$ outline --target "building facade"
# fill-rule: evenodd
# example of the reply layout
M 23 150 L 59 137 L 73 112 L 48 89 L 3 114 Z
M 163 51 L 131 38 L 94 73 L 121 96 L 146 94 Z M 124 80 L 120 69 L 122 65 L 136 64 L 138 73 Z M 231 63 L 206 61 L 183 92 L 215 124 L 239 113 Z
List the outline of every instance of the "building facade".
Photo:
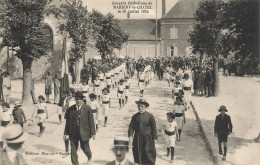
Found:
M 194 15 L 199 4 L 199 0 L 179 0 L 172 8 L 169 12 L 165 13 L 165 8 L 166 4 L 165 0 L 162 0 L 162 18 L 158 19 L 157 26 L 157 44 L 156 43 L 156 19 L 130 19 L 120 20 L 120 24 L 126 31 L 129 35 L 129 41 L 125 44 L 121 50 L 115 50 L 115 54 L 119 56 L 128 56 L 133 58 L 146 57 L 150 57 L 161 56 L 187 56 L 191 54 L 191 48 L 189 36 L 189 32 L 192 30 L 194 22 Z M 157 45 L 157 53 L 155 51 L 156 45 Z

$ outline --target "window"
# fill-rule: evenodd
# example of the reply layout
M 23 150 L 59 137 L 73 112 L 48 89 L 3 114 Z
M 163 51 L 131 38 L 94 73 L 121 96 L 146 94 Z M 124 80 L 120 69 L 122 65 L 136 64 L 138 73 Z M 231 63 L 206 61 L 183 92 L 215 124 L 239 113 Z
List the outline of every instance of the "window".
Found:
M 170 53 L 171 57 L 175 56 L 174 55 L 174 46 L 171 46 Z
M 178 39 L 178 28 L 172 27 L 170 30 L 170 39 Z

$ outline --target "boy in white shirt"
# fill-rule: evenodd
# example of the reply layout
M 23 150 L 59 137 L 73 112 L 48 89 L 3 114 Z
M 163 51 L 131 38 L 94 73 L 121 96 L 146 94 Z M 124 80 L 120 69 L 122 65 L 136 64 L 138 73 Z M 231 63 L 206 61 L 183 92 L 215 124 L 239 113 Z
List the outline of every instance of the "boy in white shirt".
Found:
M 125 88 L 124 81 L 122 78 L 120 81 L 120 85 L 118 86 L 117 95 L 117 96 L 119 100 L 120 110 L 123 105 L 124 108 L 124 102 L 125 92 Z
M 102 92 L 103 92 L 103 95 L 101 97 L 102 102 L 102 106 L 103 116 L 105 117 L 104 122 L 104 127 L 108 126 L 107 125 L 107 122 L 109 113 L 110 105 L 110 99 L 109 90 L 106 88 L 104 88 Z
M 176 134 L 178 137 L 177 124 L 174 120 L 175 119 L 175 115 L 171 112 L 169 112 L 165 115 L 167 115 L 167 122 L 163 125 L 164 127 L 162 131 L 162 133 L 165 143 L 167 147 L 167 155 L 165 156 L 169 157 L 171 152 L 171 156 L 170 163 L 173 163 L 174 157 L 174 151 L 176 139 Z

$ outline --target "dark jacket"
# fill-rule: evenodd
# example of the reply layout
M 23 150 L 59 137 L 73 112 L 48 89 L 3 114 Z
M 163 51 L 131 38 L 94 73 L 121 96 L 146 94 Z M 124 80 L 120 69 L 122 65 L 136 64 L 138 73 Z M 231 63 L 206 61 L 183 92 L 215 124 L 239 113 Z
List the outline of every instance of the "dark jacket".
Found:
M 124 165 L 134 165 L 134 163 L 133 163 L 128 160 L 127 159 L 125 164 L 121 164 Z M 116 165 L 115 159 L 114 161 L 112 161 L 105 164 L 107 165 Z
M 19 108 L 15 108 L 12 113 L 14 118 L 14 123 L 17 124 L 22 124 L 26 121 L 26 117 L 22 108 L 20 106 Z
M 69 108 L 66 114 L 66 121 L 65 130 L 64 134 L 69 136 L 70 139 L 79 138 L 75 136 L 77 136 L 76 129 L 78 126 L 79 124 L 80 134 L 83 141 L 87 141 L 89 139 L 94 135 L 95 135 L 95 128 L 93 114 L 90 106 L 83 104 L 81 107 L 80 121 L 79 118 L 79 117 L 77 109 L 76 104 Z
M 206 73 L 205 78 L 204 82 L 205 80 L 205 85 L 207 85 L 207 86 L 212 84 L 213 80 L 212 74 L 210 70 L 209 69 Z
M 223 134 L 229 134 L 230 131 L 230 133 L 232 132 L 232 128 L 233 128 L 230 116 L 226 114 L 225 114 L 222 119 L 222 115 L 220 114 L 216 116 L 214 129 L 214 133 Z

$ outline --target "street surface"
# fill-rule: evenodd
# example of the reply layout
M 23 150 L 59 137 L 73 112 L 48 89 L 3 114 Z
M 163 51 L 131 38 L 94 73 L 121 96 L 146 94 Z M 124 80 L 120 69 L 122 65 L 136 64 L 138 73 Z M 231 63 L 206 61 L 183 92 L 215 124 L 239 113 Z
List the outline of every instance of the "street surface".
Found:
M 194 104 L 202 123 L 202 126 L 217 158 L 220 165 L 224 164 L 239 165 L 260 165 L 260 143 L 255 143 L 254 140 L 258 135 L 260 130 L 260 119 L 259 121 L 260 113 L 260 92 L 260 77 L 237 77 L 233 76 L 225 77 L 220 73 L 220 93 L 219 97 L 212 97 L 208 98 L 204 97 L 193 97 L 192 99 Z M 224 163 L 222 160 L 222 156 L 218 155 L 218 146 L 217 139 L 214 135 L 214 125 L 215 117 L 219 114 L 218 110 L 221 105 L 225 105 L 228 110 L 227 114 L 231 116 L 233 127 L 233 133 L 229 136 L 228 140 L 228 144 L 227 159 Z
M 56 112 L 56 105 L 52 104 L 48 104 L 49 118 L 44 124 L 46 128 L 42 137 L 38 137 L 39 127 L 36 125 L 28 127 L 26 123 L 25 129 L 28 134 L 27 139 L 23 147 L 24 149 L 24 157 L 28 162 L 29 164 L 38 165 L 55 165 L 59 164 L 68 165 L 70 164 L 70 155 L 63 159 L 61 154 L 65 152 L 65 148 L 63 138 L 64 124 L 58 126 L 58 116 Z M 130 80 L 131 86 L 129 100 L 125 107 L 119 110 L 118 100 L 116 96 L 116 90 L 113 90 L 111 96 L 111 105 L 110 114 L 107 127 L 103 127 L 103 117 L 101 114 L 99 119 L 101 120 L 99 127 L 100 128 L 95 140 L 90 139 L 90 145 L 93 155 L 93 164 L 96 165 L 103 164 L 114 159 L 115 157 L 112 151 L 113 143 L 113 138 L 116 136 L 127 136 L 128 126 L 133 114 L 137 113 L 137 108 L 135 101 L 139 100 L 140 95 L 136 77 Z M 203 140 L 202 140 L 193 110 L 188 110 L 186 113 L 186 123 L 183 129 L 181 140 L 176 142 L 175 153 L 175 159 L 174 164 L 185 165 L 197 164 L 206 165 L 213 164 Z M 169 164 L 169 158 L 165 156 L 166 154 L 166 149 L 163 143 L 161 134 L 162 122 L 166 120 L 166 113 L 172 110 L 173 102 L 171 98 L 171 90 L 167 85 L 166 80 L 160 81 L 156 79 L 151 82 L 145 90 L 144 97 L 150 104 L 148 111 L 154 115 L 156 119 L 159 139 L 156 143 L 157 157 L 156 164 L 161 165 L 165 165 Z M 21 97 L 22 87 L 22 81 L 18 80 L 12 82 L 12 96 L 11 103 Z M 36 96 L 44 93 L 44 83 L 40 82 L 35 84 L 36 92 Z M 78 152 L 79 156 L 79 162 L 83 165 L 87 164 L 87 158 L 81 150 Z M 34 107 L 23 107 L 28 119 L 31 117 L 32 109 Z M 133 160 L 132 151 L 131 149 L 127 156 L 132 162 Z

